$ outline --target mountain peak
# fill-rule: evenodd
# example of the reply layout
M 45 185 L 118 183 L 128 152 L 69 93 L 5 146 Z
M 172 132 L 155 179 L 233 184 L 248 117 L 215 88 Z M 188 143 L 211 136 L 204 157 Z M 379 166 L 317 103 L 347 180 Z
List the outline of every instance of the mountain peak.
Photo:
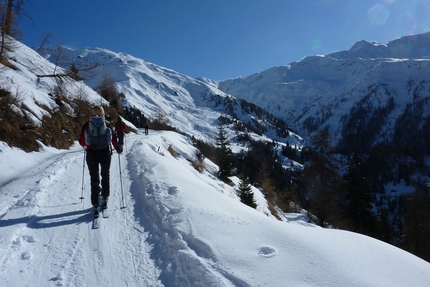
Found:
M 391 41 L 386 44 L 362 40 L 357 42 L 347 51 L 342 51 L 329 54 L 331 57 L 339 59 L 356 58 L 399 58 L 397 59 L 406 58 L 426 58 L 430 56 L 430 32 L 426 33 L 402 37 Z
M 385 45 L 375 42 L 370 42 L 363 40 L 356 42 L 350 49 L 349 51 L 353 51 L 363 49 L 373 49 L 379 46 L 384 46 Z

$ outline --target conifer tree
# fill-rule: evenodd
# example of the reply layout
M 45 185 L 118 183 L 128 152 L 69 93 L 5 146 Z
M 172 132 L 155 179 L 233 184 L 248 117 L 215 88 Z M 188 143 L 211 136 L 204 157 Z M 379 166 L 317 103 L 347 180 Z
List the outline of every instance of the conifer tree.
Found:
M 254 195 L 252 188 L 250 184 L 249 179 L 247 176 L 242 176 L 241 180 L 240 180 L 238 189 L 236 191 L 242 203 L 243 203 L 255 209 L 257 206 L 255 202 Z
M 350 222 L 353 231 L 371 235 L 371 230 L 374 225 L 376 219 L 372 211 L 373 204 L 375 200 L 371 193 L 371 188 L 365 176 L 364 167 L 357 154 L 353 153 L 349 160 L 347 168 L 347 172 L 344 177 L 345 181 L 346 195 L 346 204 L 343 212 Z
M 218 127 L 219 132 L 216 140 L 216 144 L 218 148 L 217 164 L 219 168 L 218 175 L 220 179 L 224 181 L 228 181 L 228 177 L 232 176 L 233 160 L 233 155 L 231 150 L 229 146 L 229 141 L 226 135 L 225 130 L 223 126 Z
M 421 186 L 417 186 L 415 191 L 408 194 L 406 194 L 405 212 L 404 219 L 405 228 L 402 242 L 401 242 L 400 246 L 425 260 L 430 261 L 430 246 L 428 243 L 430 236 L 430 226 L 428 223 L 430 216 L 430 195 L 429 188 L 426 184 Z

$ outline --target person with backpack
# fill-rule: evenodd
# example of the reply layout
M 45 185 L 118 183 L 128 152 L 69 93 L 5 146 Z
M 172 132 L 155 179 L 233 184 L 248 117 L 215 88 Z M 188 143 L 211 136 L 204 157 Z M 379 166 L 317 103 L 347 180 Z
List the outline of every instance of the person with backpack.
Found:
M 124 133 L 128 132 L 127 131 L 127 127 L 125 123 L 123 122 L 121 117 L 120 116 L 116 124 L 115 125 L 115 133 L 117 137 L 118 142 L 117 144 L 118 150 L 117 148 L 118 153 L 122 153 L 124 144 Z
M 102 201 L 101 206 L 102 210 L 107 209 L 108 200 L 110 193 L 110 170 L 112 150 L 111 144 L 117 151 L 117 142 L 109 122 L 105 120 L 104 108 L 100 106 L 94 106 L 91 118 L 82 127 L 79 141 L 80 145 L 84 147 L 86 152 L 86 160 L 90 175 L 91 193 L 91 204 L 93 205 L 94 217 L 99 218 L 99 208 L 100 204 L 99 195 L 101 194 Z M 101 183 L 99 174 L 99 165 L 100 167 Z

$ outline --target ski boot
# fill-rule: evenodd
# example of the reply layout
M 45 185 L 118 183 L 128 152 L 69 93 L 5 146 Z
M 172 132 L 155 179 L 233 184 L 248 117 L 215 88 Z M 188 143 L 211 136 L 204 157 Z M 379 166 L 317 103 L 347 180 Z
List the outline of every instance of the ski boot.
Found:
M 108 199 L 108 197 L 104 198 L 103 196 L 101 203 L 102 201 L 101 206 L 102 210 L 103 210 L 107 209 Z
M 94 218 L 98 218 L 99 216 L 99 205 L 95 205 L 93 206 Z

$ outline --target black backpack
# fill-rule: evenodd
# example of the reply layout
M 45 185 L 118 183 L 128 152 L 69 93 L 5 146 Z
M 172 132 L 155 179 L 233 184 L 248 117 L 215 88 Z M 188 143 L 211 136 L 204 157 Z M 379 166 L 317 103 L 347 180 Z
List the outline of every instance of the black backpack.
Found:
M 86 143 L 92 150 L 100 150 L 108 148 L 111 142 L 112 138 L 112 132 L 110 128 L 106 124 L 105 117 L 91 117 L 89 123 L 89 128 L 85 131 L 85 135 Z

